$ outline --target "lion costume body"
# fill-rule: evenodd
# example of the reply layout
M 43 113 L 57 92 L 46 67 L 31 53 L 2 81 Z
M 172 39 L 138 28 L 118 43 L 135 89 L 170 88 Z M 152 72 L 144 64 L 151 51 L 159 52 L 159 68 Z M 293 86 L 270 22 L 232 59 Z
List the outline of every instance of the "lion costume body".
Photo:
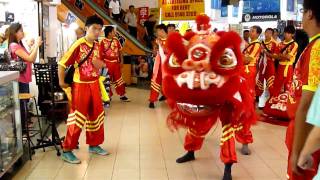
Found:
M 235 148 L 235 139 L 242 143 L 248 143 L 252 142 L 252 135 L 250 131 L 250 127 L 255 121 L 254 99 L 249 90 L 245 80 L 242 76 L 244 69 L 240 47 L 241 39 L 237 33 L 233 32 L 225 32 L 209 33 L 208 23 L 210 20 L 208 16 L 204 15 L 197 18 L 198 29 L 204 30 L 196 33 L 190 32 L 183 37 L 178 33 L 170 33 L 166 42 L 169 53 L 165 61 L 162 62 L 163 80 L 163 92 L 172 111 L 169 115 L 167 121 L 168 126 L 172 129 L 185 128 L 188 130 L 185 140 L 185 150 L 190 151 L 200 150 L 205 136 L 219 119 L 222 124 L 222 136 L 220 142 L 221 149 L 220 158 L 227 165 L 237 162 L 237 158 Z

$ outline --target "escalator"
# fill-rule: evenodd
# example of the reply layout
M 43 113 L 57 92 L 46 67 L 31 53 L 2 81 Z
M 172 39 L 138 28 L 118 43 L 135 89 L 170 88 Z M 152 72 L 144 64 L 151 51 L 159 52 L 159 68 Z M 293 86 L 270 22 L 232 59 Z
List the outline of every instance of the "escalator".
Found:
M 83 1 L 75 0 L 61 0 L 62 4 L 58 6 L 58 18 L 61 22 L 65 22 L 65 21 L 68 17 L 70 11 L 75 15 L 77 16 L 76 22 L 81 26 L 82 26 L 83 28 L 86 17 L 96 14 L 101 17 L 104 21 L 105 26 L 106 25 L 113 25 L 117 24 L 114 20 L 107 15 L 106 16 L 106 11 L 103 7 L 101 3 L 103 1 L 99 0 L 81 0 Z M 117 31 L 119 32 L 121 36 L 125 38 L 125 44 L 123 48 L 123 53 L 129 55 L 146 55 L 147 53 L 151 53 L 151 50 L 147 48 L 139 41 L 135 38 L 130 35 L 124 28 L 118 25 L 117 27 Z

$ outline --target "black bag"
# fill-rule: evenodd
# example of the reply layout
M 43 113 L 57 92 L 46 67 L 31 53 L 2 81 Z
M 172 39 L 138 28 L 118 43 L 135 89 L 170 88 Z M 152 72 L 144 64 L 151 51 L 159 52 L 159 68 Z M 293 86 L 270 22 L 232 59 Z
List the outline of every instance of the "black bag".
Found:
M 2 63 L 0 63 L 0 71 L 15 71 L 24 72 L 26 70 L 27 66 L 27 64 L 18 56 L 17 55 L 18 60 L 17 61 L 12 59 L 12 56 L 11 51 L 9 48 L 4 52 L 3 59 Z
M 75 70 L 75 69 L 74 65 L 70 65 L 70 66 L 66 68 L 65 72 L 65 76 L 64 81 L 65 83 L 71 85 L 73 82 L 73 78 Z M 81 65 L 89 58 L 92 53 L 94 49 L 94 43 L 90 51 L 86 57 L 78 64 L 78 68 L 80 68 Z

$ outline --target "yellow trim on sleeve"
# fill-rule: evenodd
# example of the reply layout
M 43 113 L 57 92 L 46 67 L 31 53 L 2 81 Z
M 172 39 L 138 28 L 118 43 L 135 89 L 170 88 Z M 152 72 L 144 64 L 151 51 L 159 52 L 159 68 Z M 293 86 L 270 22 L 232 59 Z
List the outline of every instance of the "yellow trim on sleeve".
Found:
M 315 92 L 317 89 L 317 87 L 308 85 L 303 85 L 302 88 L 302 90 L 310 91 Z

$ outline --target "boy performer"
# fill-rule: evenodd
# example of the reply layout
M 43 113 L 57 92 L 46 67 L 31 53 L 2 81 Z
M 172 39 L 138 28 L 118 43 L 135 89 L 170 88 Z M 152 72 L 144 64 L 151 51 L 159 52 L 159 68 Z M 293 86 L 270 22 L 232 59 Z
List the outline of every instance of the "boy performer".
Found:
M 298 44 L 295 42 L 293 38 L 295 33 L 295 27 L 290 25 L 286 27 L 284 31 L 284 35 L 285 39 L 280 43 L 278 48 L 279 52 L 279 53 L 274 55 L 273 57 L 279 60 L 279 66 L 278 66 L 276 78 L 274 84 L 274 95 L 278 95 L 282 92 L 284 92 L 289 89 L 287 87 L 290 82 L 291 84 L 293 73 L 293 64 L 295 60 L 298 48 Z M 284 91 L 280 90 L 284 89 Z
M 68 163 L 77 164 L 81 162 L 71 151 L 77 147 L 79 137 L 83 127 L 86 129 L 86 141 L 89 146 L 89 152 L 101 155 L 106 155 L 109 153 L 98 146 L 104 142 L 104 121 L 105 115 L 102 103 L 99 82 L 99 70 L 106 65 L 100 60 L 99 53 L 99 44 L 94 41 L 98 38 L 103 26 L 103 20 L 97 16 L 90 16 L 85 23 L 86 35 L 75 42 L 60 61 L 58 70 L 59 76 L 59 83 L 62 88 L 67 88 L 69 85 L 64 82 L 66 67 L 73 65 L 75 68 L 75 72 L 73 78 L 73 83 L 71 84 L 72 94 L 72 99 L 70 113 L 68 116 L 67 125 L 67 134 L 63 143 L 63 150 L 62 159 Z M 81 61 L 85 61 L 79 68 L 78 65 Z
M 248 88 L 254 100 L 255 95 L 256 97 L 255 91 L 257 67 L 257 64 L 259 60 L 261 51 L 262 50 L 260 41 L 258 39 L 262 31 L 261 27 L 257 26 L 252 26 L 249 33 L 251 41 L 249 44 L 243 51 L 244 60 L 245 68 L 242 74 L 246 81 L 249 86 Z M 251 133 L 249 124 L 243 124 L 243 128 L 239 131 L 236 137 L 237 141 L 243 144 L 241 151 L 242 154 L 247 155 L 251 154 L 248 144 L 252 143 L 253 141 L 252 133 Z M 256 102 L 252 102 L 253 104 Z
M 155 108 L 155 104 L 154 104 L 158 99 L 158 97 L 161 91 L 162 78 L 161 63 L 161 62 L 165 60 L 167 52 L 166 53 L 165 47 L 165 43 L 168 33 L 166 25 L 162 24 L 156 26 L 157 38 L 157 42 L 159 46 L 159 50 L 155 59 L 155 61 L 153 69 L 153 73 L 151 83 L 151 88 L 149 100 L 149 108 Z M 160 101 L 165 100 L 165 97 L 163 96 L 159 99 Z
M 306 122 L 307 117 L 307 113 L 310 107 L 313 96 L 320 84 L 320 65 L 320 53 L 319 55 L 320 47 L 320 6 L 319 1 L 313 0 L 304 0 L 303 7 L 303 14 L 302 23 L 304 29 L 310 38 L 310 42 L 301 55 L 294 71 L 293 80 L 293 84 L 298 85 L 296 88 L 295 99 L 299 109 L 294 109 L 291 111 L 295 112 L 295 119 L 291 120 L 287 130 L 286 139 L 286 144 L 289 150 L 288 163 L 288 179 L 293 180 L 312 180 L 316 174 L 320 160 L 320 151 L 313 153 L 313 165 L 312 170 L 304 170 L 297 167 L 298 159 L 302 149 L 311 130 L 312 126 Z
M 265 32 L 265 40 L 263 40 L 261 44 L 262 46 L 262 55 L 263 59 L 261 61 L 259 65 L 259 71 L 257 83 L 257 88 L 256 90 L 257 96 L 261 96 L 264 90 L 265 90 L 264 85 L 264 81 L 266 81 L 266 87 L 270 94 L 273 95 L 272 90 L 275 78 L 275 64 L 274 60 L 275 59 L 270 56 L 275 53 L 277 49 L 277 45 L 276 41 L 272 38 L 273 36 L 274 30 L 271 28 L 267 28 Z
M 122 77 L 121 68 L 121 54 L 120 54 L 122 47 L 119 41 L 116 37 L 115 31 L 114 27 L 110 26 L 108 26 L 104 28 L 105 37 L 100 43 L 100 48 L 101 58 L 106 64 L 107 69 L 108 67 L 108 72 L 110 76 L 112 82 L 115 86 L 116 91 L 119 96 L 120 96 L 120 100 L 124 102 L 130 102 L 130 99 L 126 97 L 125 93 L 125 83 Z M 110 87 L 110 97 L 111 99 L 113 93 L 112 92 Z

